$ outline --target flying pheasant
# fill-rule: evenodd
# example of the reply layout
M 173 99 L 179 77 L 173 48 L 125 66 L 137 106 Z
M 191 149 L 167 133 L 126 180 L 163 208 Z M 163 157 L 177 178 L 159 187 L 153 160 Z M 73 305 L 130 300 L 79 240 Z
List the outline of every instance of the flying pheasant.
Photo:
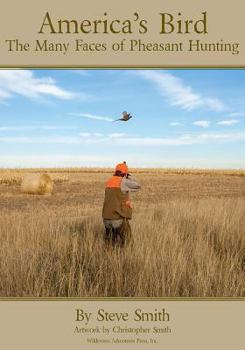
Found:
M 132 115 L 129 113 L 125 111 L 123 112 L 122 113 L 122 117 L 116 120 L 114 120 L 114 122 L 119 121 L 127 121 L 132 118 Z

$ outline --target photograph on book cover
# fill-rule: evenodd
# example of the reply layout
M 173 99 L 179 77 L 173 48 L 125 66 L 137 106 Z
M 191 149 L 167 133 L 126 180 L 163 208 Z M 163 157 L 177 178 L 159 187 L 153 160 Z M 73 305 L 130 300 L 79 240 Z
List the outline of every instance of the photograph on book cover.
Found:
M 10 0 L 2 4 L 0 19 L 0 308 L 1 349 L 9 349 L 114 349 L 180 349 L 196 350 L 241 348 L 244 302 L 244 225 L 245 177 L 244 146 L 245 141 L 244 64 L 244 2 L 183 1 L 157 0 L 153 2 L 97 0 L 63 2 L 43 0 L 39 2 Z
M 244 297 L 244 260 L 243 256 L 245 204 L 245 166 L 243 153 L 245 138 L 245 110 L 244 93 L 245 71 L 240 69 L 35 69 L 0 69 L 0 145 L 0 227 L 1 237 L 0 260 L 0 296 L 12 298 L 96 297 L 145 298 L 163 297 L 214 298 Z

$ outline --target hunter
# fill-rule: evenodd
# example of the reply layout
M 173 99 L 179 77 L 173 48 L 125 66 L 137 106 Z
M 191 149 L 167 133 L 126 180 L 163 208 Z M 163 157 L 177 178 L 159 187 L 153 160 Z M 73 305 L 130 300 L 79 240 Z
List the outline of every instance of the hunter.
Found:
M 129 221 L 132 217 L 132 209 L 130 200 L 129 196 L 129 192 L 135 192 L 139 190 L 140 186 L 137 181 L 132 178 L 128 171 L 128 165 L 124 162 L 116 165 L 114 174 L 106 183 L 104 203 L 103 208 L 102 215 L 105 227 L 105 241 L 114 245 L 124 246 L 127 241 L 131 238 L 131 229 Z

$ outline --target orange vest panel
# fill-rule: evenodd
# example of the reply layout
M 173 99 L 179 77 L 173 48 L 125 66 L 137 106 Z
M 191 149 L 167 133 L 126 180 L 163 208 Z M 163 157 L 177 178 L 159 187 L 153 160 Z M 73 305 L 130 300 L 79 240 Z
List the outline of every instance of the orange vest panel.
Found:
M 116 176 L 112 176 L 106 183 L 105 196 L 102 216 L 106 219 L 111 219 L 111 220 L 115 219 L 126 218 L 131 219 L 132 215 L 132 210 L 129 198 L 129 194 L 121 192 L 121 187 L 122 177 Z
M 122 177 L 116 176 L 112 176 L 107 182 L 106 184 L 106 188 L 120 188 L 122 180 Z

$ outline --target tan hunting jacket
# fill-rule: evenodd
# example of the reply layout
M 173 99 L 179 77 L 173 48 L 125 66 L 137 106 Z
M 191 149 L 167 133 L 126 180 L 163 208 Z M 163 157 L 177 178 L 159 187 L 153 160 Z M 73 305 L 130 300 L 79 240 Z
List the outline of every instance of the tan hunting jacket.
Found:
M 129 197 L 129 192 L 135 192 L 140 189 L 140 185 L 134 180 L 130 176 L 129 178 L 117 176 L 113 176 L 106 182 L 104 205 L 103 204 L 102 218 L 112 220 L 117 220 L 123 218 L 132 219 L 132 209 Z

